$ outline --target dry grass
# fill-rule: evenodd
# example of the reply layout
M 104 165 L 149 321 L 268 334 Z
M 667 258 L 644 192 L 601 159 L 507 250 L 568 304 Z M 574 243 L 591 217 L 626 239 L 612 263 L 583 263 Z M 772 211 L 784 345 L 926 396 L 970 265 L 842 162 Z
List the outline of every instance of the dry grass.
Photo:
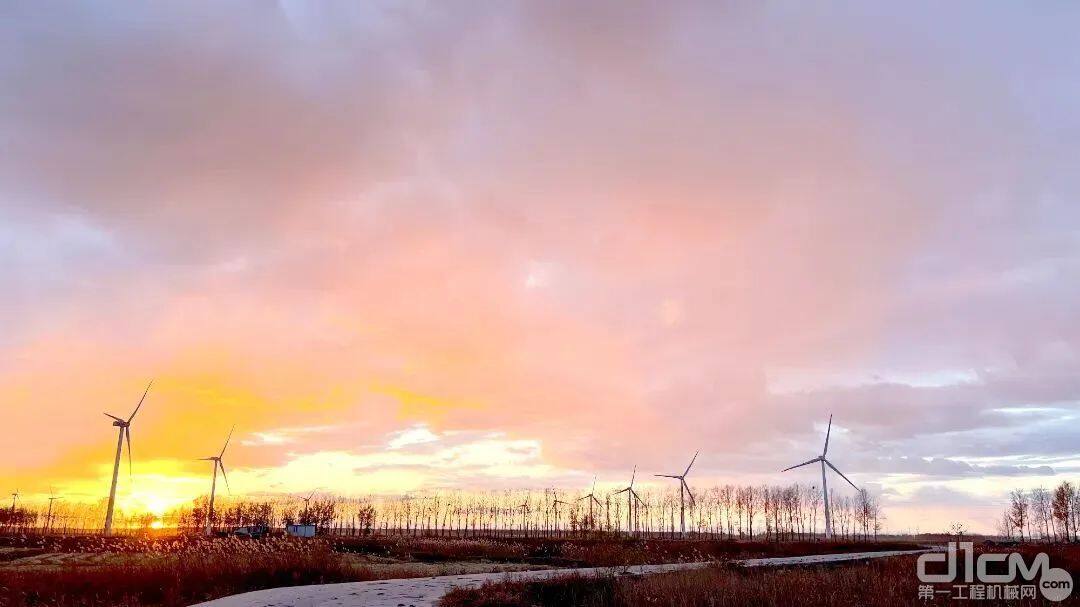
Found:
M 717 560 L 774 556 L 796 556 L 812 554 L 882 550 L 900 550 L 918 548 L 916 544 L 899 542 L 784 542 L 696 540 L 630 539 L 613 537 L 564 539 L 544 538 L 483 539 L 378 537 L 334 539 L 335 547 L 341 551 L 423 562 L 483 560 L 494 562 L 513 562 L 565 567 L 612 566 Z
M 389 537 L 301 540 L 279 537 L 256 540 L 191 536 L 150 536 L 142 538 L 21 538 L 8 542 L 0 562 L 0 606 L 99 607 L 173 607 L 257 589 L 285 586 L 564 566 L 609 566 L 680 561 L 721 560 L 728 558 L 894 548 L 908 545 L 836 543 L 788 543 L 599 539 L 478 539 Z
M 358 549 L 345 550 L 334 540 L 307 540 L 279 537 L 256 540 L 189 536 L 164 538 L 52 538 L 41 541 L 34 539 L 18 542 L 20 547 L 2 549 L 13 556 L 5 562 L 0 559 L 0 607 L 178 607 L 223 596 L 271 587 L 501 571 L 517 571 L 538 566 L 486 561 L 478 555 L 517 556 L 522 551 L 509 545 L 468 540 L 451 542 L 439 541 L 387 542 L 391 546 L 367 546 L 370 552 Z M 435 556 L 427 561 L 410 558 L 413 554 Z
M 489 584 L 474 590 L 455 589 L 443 599 L 442 607 L 538 607 L 572 605 L 587 607 L 640 607 L 662 605 L 676 607 L 786 607 L 793 605 L 832 607 L 896 607 L 902 605 L 923 605 L 928 603 L 919 599 L 915 555 L 870 561 L 866 563 L 779 569 L 748 569 L 719 565 L 704 569 L 633 578 L 567 576 L 548 581 Z M 1072 547 L 1029 547 L 1021 551 L 1032 553 L 1048 550 L 1053 565 L 1067 568 L 1076 578 L 1080 573 L 1080 548 Z M 978 601 L 985 605 L 1042 604 L 1038 601 Z M 929 603 L 944 605 L 952 602 L 951 598 L 941 597 Z M 1058 604 L 1080 604 L 1080 594 L 1075 594 L 1067 602 Z
M 0 605 L 16 607 L 27 606 L 70 607 L 130 607 L 143 606 L 178 607 L 222 596 L 270 587 L 378 579 L 378 574 L 344 559 L 327 542 L 278 540 L 256 542 L 228 539 L 195 542 L 160 553 L 149 553 L 141 560 L 127 563 L 92 566 L 70 564 L 56 567 L 8 567 L 0 569 Z M 413 577 L 425 574 L 400 569 L 394 572 L 396 576 Z

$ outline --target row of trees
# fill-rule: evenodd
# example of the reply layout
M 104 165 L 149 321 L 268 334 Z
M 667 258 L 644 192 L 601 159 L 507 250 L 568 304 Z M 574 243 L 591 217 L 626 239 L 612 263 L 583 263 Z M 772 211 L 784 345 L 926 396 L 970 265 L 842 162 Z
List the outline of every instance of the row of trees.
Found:
M 0 528 L 31 528 L 36 526 L 38 522 L 39 514 L 31 509 L 13 507 L 0 509 Z
M 291 524 L 315 524 L 327 532 L 347 534 L 391 533 L 417 535 L 498 536 L 565 536 L 604 532 L 637 535 L 679 535 L 680 495 L 674 490 L 642 490 L 640 502 L 628 503 L 624 496 L 598 495 L 596 503 L 580 494 L 535 491 L 431 491 L 396 497 L 335 498 L 327 495 L 308 499 L 286 496 L 263 500 L 218 498 L 212 526 L 221 530 L 248 525 L 265 525 L 273 528 Z M 824 534 L 824 511 L 822 494 L 815 486 L 795 484 L 787 486 L 726 485 L 695 490 L 695 500 L 686 503 L 687 534 L 727 539 L 759 537 L 775 541 L 812 539 Z M 839 537 L 854 539 L 876 536 L 885 521 L 878 501 L 865 490 L 852 495 L 830 492 L 834 532 Z M 145 513 L 119 516 L 120 525 L 130 528 L 173 527 L 199 530 L 205 526 L 208 509 L 206 497 L 160 516 Z M 54 512 L 52 529 L 56 532 L 100 527 L 100 508 L 84 506 Z
M 1022 540 L 1041 539 L 1047 541 L 1076 541 L 1080 528 L 1080 492 L 1070 481 L 1063 481 L 1051 491 L 1041 486 L 1030 490 L 1016 489 L 1010 493 L 1010 501 L 998 524 L 998 531 L 1002 536 L 1011 538 L 1016 537 Z

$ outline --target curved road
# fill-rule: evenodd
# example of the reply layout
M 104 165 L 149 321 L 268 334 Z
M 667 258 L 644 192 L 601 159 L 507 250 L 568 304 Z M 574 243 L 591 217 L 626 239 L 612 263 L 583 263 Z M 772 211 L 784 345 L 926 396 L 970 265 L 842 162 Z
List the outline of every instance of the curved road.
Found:
M 503 581 L 508 579 L 539 580 L 566 574 L 595 575 L 614 573 L 639 575 L 704 567 L 709 562 L 614 567 L 543 570 L 444 576 L 276 588 L 245 593 L 198 604 L 194 607 L 432 607 L 453 587 L 476 587 L 488 581 Z M 818 564 L 878 558 L 925 552 L 928 550 L 908 550 L 766 558 L 737 560 L 733 562 L 749 567 L 768 567 Z

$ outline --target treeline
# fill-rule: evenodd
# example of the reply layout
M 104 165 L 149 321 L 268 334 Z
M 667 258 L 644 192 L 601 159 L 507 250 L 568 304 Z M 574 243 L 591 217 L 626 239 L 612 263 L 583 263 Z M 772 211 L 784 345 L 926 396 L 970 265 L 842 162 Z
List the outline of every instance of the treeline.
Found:
M 290 496 L 236 499 L 218 497 L 212 527 L 221 531 L 252 524 L 278 528 L 294 523 L 318 525 L 323 532 L 347 535 L 394 534 L 449 536 L 577 536 L 596 533 L 673 537 L 680 534 L 680 504 L 678 491 L 664 489 L 642 489 L 640 502 L 627 503 L 626 495 L 596 495 L 597 501 L 588 500 L 584 492 L 572 493 L 553 490 L 528 490 L 477 492 L 455 491 L 425 491 L 402 496 L 375 496 L 346 498 L 323 494 L 307 499 Z M 779 541 L 812 539 L 825 535 L 823 497 L 819 489 L 811 485 L 762 486 L 728 485 L 693 489 L 696 500 L 686 500 L 686 529 L 689 536 L 722 539 L 756 538 Z M 883 529 L 884 516 L 878 500 L 865 490 L 853 494 L 829 492 L 835 536 L 852 540 L 875 537 Z M 197 530 L 205 528 L 208 506 L 205 496 L 159 516 L 147 513 L 120 513 L 117 525 L 126 529 L 171 528 Z M 54 513 L 48 526 L 39 512 L 31 520 L 58 533 L 99 528 L 103 519 L 101 505 L 72 506 Z
M 1047 541 L 1076 541 L 1080 530 L 1080 493 L 1074 485 L 1068 481 L 1063 481 L 1051 491 L 1041 486 L 1030 490 L 1016 489 L 1010 493 L 1010 500 L 998 523 L 998 533 L 1004 537 L 1025 540 L 1041 539 Z

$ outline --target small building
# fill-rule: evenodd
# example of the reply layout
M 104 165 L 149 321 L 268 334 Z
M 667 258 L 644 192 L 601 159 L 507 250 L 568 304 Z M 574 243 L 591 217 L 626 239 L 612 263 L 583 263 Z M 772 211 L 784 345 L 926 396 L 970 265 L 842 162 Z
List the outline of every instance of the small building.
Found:
M 286 534 L 293 537 L 299 537 L 308 538 L 315 537 L 316 533 L 316 525 L 312 524 L 302 525 L 298 524 L 286 525 Z
M 249 526 L 243 526 L 235 528 L 232 532 L 232 535 L 239 537 L 246 537 L 254 539 L 259 539 L 264 537 L 269 534 L 269 527 L 262 525 L 251 525 Z

